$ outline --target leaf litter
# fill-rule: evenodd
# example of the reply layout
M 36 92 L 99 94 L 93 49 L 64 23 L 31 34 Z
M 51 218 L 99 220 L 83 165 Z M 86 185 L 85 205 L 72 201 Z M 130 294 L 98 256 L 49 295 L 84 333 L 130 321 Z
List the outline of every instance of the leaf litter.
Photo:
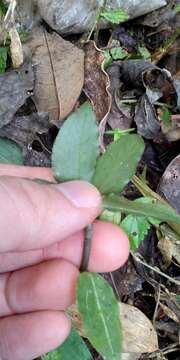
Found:
M 150 359 L 153 352 L 164 354 L 166 360 L 171 359 L 168 352 L 178 340 L 177 320 L 179 315 L 178 308 L 177 272 L 179 265 L 179 229 L 177 225 L 172 227 L 168 220 L 175 221 L 177 215 L 164 204 L 158 193 L 179 213 L 179 104 L 180 93 L 178 65 L 169 65 L 178 55 L 170 52 L 177 40 L 175 25 L 178 14 L 168 6 L 163 8 L 155 19 L 155 13 L 131 22 L 127 20 L 123 25 L 107 25 L 111 32 L 102 29 L 96 37 L 96 42 L 90 41 L 83 46 L 78 35 L 64 38 L 55 32 L 61 24 L 54 24 L 54 20 L 51 16 L 58 6 L 56 1 L 52 2 L 47 13 L 47 4 L 38 0 L 40 14 L 33 9 L 28 21 L 24 18 L 23 25 L 29 33 L 29 40 L 23 45 L 24 55 L 24 65 L 13 70 L 13 61 L 3 43 L 1 43 L 0 70 L 0 161 L 13 163 L 40 166 L 51 166 L 51 154 L 59 138 L 62 143 L 60 154 L 62 158 L 59 164 L 60 178 L 62 173 L 62 164 L 71 160 L 75 135 L 79 135 L 81 119 L 81 112 L 85 97 L 81 89 L 90 100 L 96 115 L 97 124 L 92 132 L 91 126 L 82 133 L 81 147 L 87 145 L 81 167 L 83 179 L 93 180 L 104 193 L 114 191 L 118 193 L 122 192 L 121 205 L 118 201 L 118 212 L 105 209 L 104 220 L 114 222 L 119 226 L 126 224 L 125 228 L 132 242 L 132 253 L 126 265 L 112 274 L 103 274 L 112 287 L 120 303 L 121 314 L 120 318 L 124 334 L 124 340 L 122 359 L 139 359 L 145 351 L 145 358 Z M 158 215 L 158 205 L 153 215 L 152 207 L 144 206 L 147 214 L 139 213 L 141 206 L 137 204 L 133 207 L 138 213 L 132 215 L 132 202 L 129 216 L 127 212 L 130 201 L 143 196 L 155 197 L 152 189 L 156 191 L 155 196 L 161 202 L 163 214 L 168 222 L 149 221 L 149 216 Z M 65 347 L 46 355 L 53 359 L 74 350 L 75 342 L 83 359 L 102 359 L 88 343 L 82 343 L 76 334 L 72 334 Z M 151 157 L 145 152 L 141 159 L 142 148 L 136 158 L 133 148 L 133 138 L 142 135 L 146 148 L 151 147 Z M 115 144 L 111 135 L 105 135 L 106 130 L 128 130 L 132 126 L 139 135 L 133 134 L 125 135 Z M 123 161 L 128 163 L 131 169 L 135 155 L 134 170 L 127 174 L 118 164 L 123 154 Z M 83 33 L 83 24 L 74 24 L 74 28 L 65 26 L 59 34 L 77 32 L 80 26 Z M 103 68 L 104 52 L 108 54 L 111 65 Z M 108 164 L 102 159 L 107 157 L 111 147 L 116 148 Z M 53 28 L 51 30 L 47 24 L 36 25 L 41 15 Z M 100 134 L 100 148 L 105 154 L 99 158 L 98 143 L 98 123 Z M 68 170 L 78 164 L 76 156 Z M 74 119 L 72 130 L 68 125 L 70 118 Z M 108 190 L 106 184 L 108 176 L 112 176 Z M 176 348 L 174 346 L 173 359 L 178 359 Z M 109 35 L 106 46 L 100 46 Z M 68 180 L 73 177 L 68 174 L 63 180 Z M 104 176 L 105 168 L 112 170 Z M 96 168 L 96 161 L 103 164 Z M 171 40 L 167 45 L 167 33 Z M 87 170 L 89 163 L 92 159 L 92 166 Z M 144 177 L 140 177 L 145 165 Z M 116 176 L 113 169 L 117 165 Z M 79 172 L 73 178 L 80 177 Z M 60 20 L 59 11 L 56 19 Z M 64 153 L 67 148 L 67 159 Z M 136 179 L 134 178 L 137 163 Z M 131 156 L 125 160 L 129 152 Z M 155 159 L 156 167 L 151 159 Z M 103 354 L 101 346 L 99 353 Z M 112 33 L 114 40 L 110 39 Z

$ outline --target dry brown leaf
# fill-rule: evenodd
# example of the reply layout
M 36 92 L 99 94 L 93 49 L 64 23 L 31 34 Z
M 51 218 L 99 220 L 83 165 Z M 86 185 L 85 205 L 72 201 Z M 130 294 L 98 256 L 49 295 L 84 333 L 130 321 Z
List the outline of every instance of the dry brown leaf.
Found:
M 138 354 L 145 353 L 150 353 L 154 351 L 158 350 L 158 344 L 157 335 L 155 330 L 151 322 L 140 310 L 133 306 L 123 303 L 119 303 L 120 307 L 120 317 L 123 330 L 123 352 L 125 356 L 128 360 L 132 359 L 129 354 L 130 353 Z M 83 330 L 83 326 L 80 317 L 77 305 L 73 304 L 69 309 L 68 307 L 68 312 L 78 331 L 81 336 L 85 337 Z M 136 359 L 136 357 L 133 358 Z
M 10 48 L 11 56 L 13 67 L 14 68 L 18 68 L 22 65 L 24 60 L 23 55 L 23 51 L 21 42 L 18 31 L 17 30 L 14 24 L 11 29 L 9 31 L 9 36 L 11 40 Z
M 97 121 L 99 122 L 105 118 L 110 109 L 111 103 L 111 96 L 108 90 L 110 84 L 108 76 L 102 68 L 102 64 L 104 60 L 101 50 L 97 48 L 94 41 L 90 41 L 84 46 L 85 54 L 85 71 L 84 90 L 89 99 L 91 100 L 96 114 Z
M 120 312 L 121 320 L 123 331 L 123 352 L 146 353 L 150 353 L 154 351 L 158 350 L 158 344 L 157 335 L 155 330 L 150 320 L 137 308 L 128 304 L 120 303 Z
M 165 262 L 165 264 L 167 267 L 171 264 L 172 260 L 173 257 L 177 262 L 180 266 L 180 240 L 173 238 L 169 238 L 165 236 L 161 238 L 160 239 L 158 242 L 158 247 L 162 255 Z
M 49 34 L 43 27 L 38 27 L 33 30 L 31 39 L 26 43 L 25 52 L 29 49 L 31 50 L 35 72 L 35 79 L 34 100 L 39 112 L 48 112 L 49 114 L 50 120 L 62 120 L 72 111 L 81 92 L 84 80 L 84 52 L 69 42 L 65 40 L 56 33 Z
M 107 71 L 110 81 L 110 90 L 109 88 L 112 98 L 112 104 L 107 120 L 108 123 L 112 129 L 118 128 L 122 130 L 125 130 L 130 128 L 133 118 L 132 120 L 132 115 L 130 114 L 130 110 L 127 106 L 123 106 L 120 102 L 119 90 L 121 86 L 120 75 L 120 66 L 121 62 L 119 61 L 115 61 L 108 67 Z

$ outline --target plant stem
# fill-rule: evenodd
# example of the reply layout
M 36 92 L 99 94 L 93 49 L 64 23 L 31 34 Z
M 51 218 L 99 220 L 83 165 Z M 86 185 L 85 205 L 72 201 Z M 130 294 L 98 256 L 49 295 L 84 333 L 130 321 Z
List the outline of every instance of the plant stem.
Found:
M 91 248 L 92 237 L 93 233 L 93 226 L 94 225 L 90 224 L 86 227 L 85 232 L 85 237 L 83 250 L 82 261 L 80 268 L 80 272 L 87 271 L 89 260 Z
M 101 14 L 102 10 L 106 7 L 107 0 L 104 0 L 102 5 L 99 8 L 97 12 L 96 18 L 93 26 L 88 36 L 87 41 L 87 43 L 90 39 L 92 35 L 92 34 L 95 30 L 96 28 L 96 33 L 94 39 L 97 43 L 99 31 L 99 26 Z

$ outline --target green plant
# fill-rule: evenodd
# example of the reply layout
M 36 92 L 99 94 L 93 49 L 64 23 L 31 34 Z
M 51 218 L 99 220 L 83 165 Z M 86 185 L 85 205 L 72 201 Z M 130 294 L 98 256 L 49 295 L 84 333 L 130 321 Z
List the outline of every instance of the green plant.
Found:
M 119 24 L 123 22 L 128 20 L 129 18 L 129 16 L 126 10 L 119 8 L 118 9 L 104 10 L 101 11 L 100 16 L 102 18 L 104 18 L 109 22 L 113 24 Z
M 180 11 L 180 4 L 178 4 L 174 7 L 176 8 L 174 9 L 176 13 L 179 13 Z
M 77 179 L 85 180 L 94 184 L 100 191 L 102 195 L 104 210 L 100 217 L 123 227 L 129 236 L 132 250 L 136 250 L 140 243 L 144 238 L 148 231 L 151 223 L 156 224 L 160 224 L 163 222 L 170 222 L 175 225 L 180 224 L 180 217 L 173 209 L 162 202 L 160 197 L 154 199 L 150 192 L 147 196 L 134 201 L 128 200 L 120 194 L 130 180 L 135 181 L 135 176 L 136 168 L 144 150 L 144 144 L 143 140 L 139 135 L 133 134 L 127 134 L 121 137 L 107 146 L 105 153 L 101 155 L 99 149 L 99 138 L 98 129 L 94 112 L 90 103 L 86 101 L 77 111 L 70 115 L 61 128 L 57 136 L 53 147 L 52 158 L 52 166 L 55 178 L 59 182 Z M 77 302 L 80 314 L 83 324 L 83 330 L 88 339 L 105 360 L 119 360 L 121 355 L 122 337 L 122 332 L 119 314 L 119 304 L 110 286 L 102 277 L 97 274 L 88 272 L 82 272 L 79 278 L 77 289 Z M 62 346 L 41 358 L 44 360 L 71 359 L 91 360 L 92 358 L 85 344 L 73 328 L 70 336 Z M 139 187 L 148 187 L 138 180 L 136 182 Z
M 103 53 L 104 57 L 103 68 L 105 69 L 109 66 L 111 65 L 114 60 L 120 60 L 127 59 L 129 55 L 128 56 L 128 52 L 121 47 L 115 47 L 109 50 L 104 50 Z
M 5 46 L 1 46 L 0 49 L 0 74 L 4 73 L 6 71 L 7 63 L 8 48 Z

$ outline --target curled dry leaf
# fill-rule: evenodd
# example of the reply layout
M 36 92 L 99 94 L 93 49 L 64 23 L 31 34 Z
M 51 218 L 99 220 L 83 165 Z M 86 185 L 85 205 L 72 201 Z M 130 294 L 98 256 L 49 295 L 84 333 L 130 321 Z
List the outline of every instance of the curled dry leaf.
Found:
M 155 139 L 155 137 L 158 139 L 160 135 L 160 124 L 157 117 L 155 110 L 153 106 L 149 100 L 146 94 L 144 94 L 139 100 L 136 107 L 135 113 L 134 120 L 136 123 L 138 131 L 139 134 L 147 139 Z
M 66 41 L 56 33 L 51 34 L 41 27 L 36 27 L 32 32 L 32 37 L 26 44 L 24 48 L 27 53 L 31 51 L 35 72 L 35 79 L 34 100 L 39 112 L 48 112 L 49 114 L 50 120 L 62 120 L 72 111 L 81 92 L 84 79 L 84 53 L 70 42 Z
M 151 322 L 140 310 L 133 306 L 123 303 L 119 303 L 120 309 L 120 317 L 123 330 L 123 353 L 149 353 L 158 350 L 158 343 L 156 331 L 154 329 Z M 83 325 L 80 316 L 77 306 L 74 304 L 67 310 L 80 335 L 84 337 Z
M 115 62 L 108 68 L 107 72 L 109 76 L 110 80 L 110 91 L 112 98 L 112 103 L 110 111 L 108 115 L 107 120 L 108 124 L 110 125 L 112 129 L 118 128 L 122 130 L 124 130 L 130 128 L 132 121 L 132 117 L 130 113 L 129 108 L 122 105 L 119 100 L 120 100 L 118 95 L 121 83 L 120 80 L 120 64 L 117 60 L 117 62 Z

